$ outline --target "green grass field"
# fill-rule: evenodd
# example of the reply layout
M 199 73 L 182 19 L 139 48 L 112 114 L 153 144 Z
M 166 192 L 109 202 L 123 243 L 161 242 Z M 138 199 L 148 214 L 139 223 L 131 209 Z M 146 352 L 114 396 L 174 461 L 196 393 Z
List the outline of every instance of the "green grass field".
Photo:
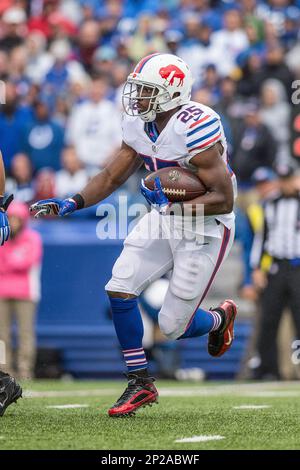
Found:
M 37 381 L 23 383 L 24 397 L 18 404 L 9 407 L 4 417 L 0 419 L 0 449 L 96 449 L 100 450 L 125 449 L 165 450 L 202 449 L 300 449 L 300 383 L 213 383 L 207 382 L 202 384 L 186 383 L 174 383 L 161 381 L 157 383 L 160 393 L 159 405 L 142 409 L 132 418 L 111 419 L 107 415 L 107 409 L 122 392 L 124 383 L 103 381 L 93 382 L 84 381 L 68 382 Z M 176 443 L 175 440 L 197 436 L 217 436 L 224 438 L 206 442 Z M 50 408 L 61 405 L 82 405 L 76 408 Z M 241 406 L 263 406 L 263 408 L 235 408 Z

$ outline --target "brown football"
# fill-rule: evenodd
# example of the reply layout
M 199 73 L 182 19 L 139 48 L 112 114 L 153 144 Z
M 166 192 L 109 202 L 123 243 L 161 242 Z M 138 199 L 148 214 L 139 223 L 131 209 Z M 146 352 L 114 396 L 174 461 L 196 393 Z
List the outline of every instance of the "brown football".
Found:
M 159 176 L 163 190 L 163 191 L 171 202 L 175 202 L 188 201 L 200 196 L 206 192 L 206 188 L 197 176 L 189 170 L 179 167 L 167 167 L 159 170 L 148 175 L 145 179 L 145 184 L 148 189 L 153 190 L 154 188 L 154 179 Z

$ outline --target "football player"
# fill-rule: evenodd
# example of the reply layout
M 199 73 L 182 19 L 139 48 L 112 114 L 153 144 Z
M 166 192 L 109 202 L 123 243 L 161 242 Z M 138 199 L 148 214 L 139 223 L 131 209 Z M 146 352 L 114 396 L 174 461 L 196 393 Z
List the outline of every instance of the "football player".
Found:
M 15 378 L 4 372 L 0 371 L 0 416 L 4 416 L 3 415 L 6 409 L 10 404 L 17 401 L 22 395 L 22 390 L 20 386 L 16 381 Z M 3 161 L 1 151 L 0 153 L 0 246 L 4 244 L 8 240 L 10 233 L 9 223 L 6 212 L 9 205 L 13 198 L 11 195 L 7 200 L 4 201 L 5 183 L 5 174 Z
M 95 176 L 81 192 L 66 200 L 53 199 L 39 201 L 32 206 L 37 216 L 48 214 L 66 215 L 76 210 L 93 205 L 104 199 L 120 186 L 144 163 L 149 172 L 162 168 L 178 166 L 189 169 L 199 177 L 207 189 L 205 194 L 181 206 L 185 209 L 183 217 L 166 217 L 172 207 L 162 189 L 159 177 L 153 191 L 149 190 L 142 181 L 141 190 L 146 199 L 153 207 L 140 221 L 125 240 L 123 251 L 113 267 L 112 277 L 106 286 L 111 305 L 114 324 L 128 370 L 128 385 L 123 394 L 109 410 L 109 415 L 115 417 L 133 414 L 136 409 L 157 401 L 158 393 L 147 368 L 147 360 L 142 346 L 143 328 L 137 298 L 149 284 L 171 270 L 172 274 L 168 290 L 159 315 L 159 324 L 162 331 L 169 339 L 180 339 L 201 336 L 208 333 L 208 352 L 214 357 L 223 355 L 231 346 L 233 339 L 233 327 L 237 310 L 234 302 L 228 299 L 209 311 L 199 308 L 209 289 L 218 270 L 230 251 L 234 237 L 234 219 L 233 206 L 235 194 L 235 178 L 227 162 L 227 145 L 220 117 L 212 109 L 197 102 L 190 101 L 193 80 L 188 65 L 176 55 L 155 53 L 143 58 L 128 77 L 123 93 L 123 144 L 113 159 L 102 172 Z M 187 216 L 191 216 L 199 205 L 204 209 L 204 221 L 200 228 L 179 240 L 169 235 L 171 227 L 181 222 Z M 158 222 L 163 237 L 153 231 Z

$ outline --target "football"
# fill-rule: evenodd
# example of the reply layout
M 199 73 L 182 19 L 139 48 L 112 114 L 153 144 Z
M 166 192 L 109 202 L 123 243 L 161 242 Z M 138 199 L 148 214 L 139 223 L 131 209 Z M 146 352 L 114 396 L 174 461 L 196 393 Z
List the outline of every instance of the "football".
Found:
M 153 190 L 155 178 L 159 176 L 163 190 L 163 191 L 171 202 L 177 202 L 188 201 L 200 196 L 206 192 L 206 188 L 198 177 L 192 172 L 186 169 L 179 167 L 169 167 L 167 168 L 163 168 L 148 175 L 145 179 L 145 184 L 148 189 Z

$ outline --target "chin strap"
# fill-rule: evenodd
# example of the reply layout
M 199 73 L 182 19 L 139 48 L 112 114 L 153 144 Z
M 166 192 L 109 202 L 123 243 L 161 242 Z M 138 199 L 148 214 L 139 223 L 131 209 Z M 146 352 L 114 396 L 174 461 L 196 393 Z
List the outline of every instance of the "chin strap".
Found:
M 145 122 L 153 122 L 156 118 L 156 111 L 152 110 L 151 110 L 145 114 L 141 115 L 140 116 L 141 119 Z

